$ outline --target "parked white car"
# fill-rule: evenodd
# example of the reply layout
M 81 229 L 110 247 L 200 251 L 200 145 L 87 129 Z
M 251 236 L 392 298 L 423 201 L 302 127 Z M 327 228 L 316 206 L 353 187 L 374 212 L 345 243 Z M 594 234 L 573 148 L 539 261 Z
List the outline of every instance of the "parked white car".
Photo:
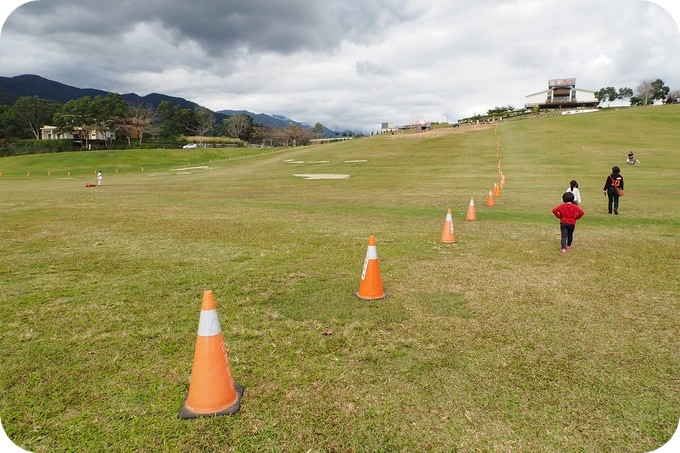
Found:
M 194 143 L 190 143 L 185 145 L 181 148 L 186 149 L 194 149 L 198 148 L 198 145 Z

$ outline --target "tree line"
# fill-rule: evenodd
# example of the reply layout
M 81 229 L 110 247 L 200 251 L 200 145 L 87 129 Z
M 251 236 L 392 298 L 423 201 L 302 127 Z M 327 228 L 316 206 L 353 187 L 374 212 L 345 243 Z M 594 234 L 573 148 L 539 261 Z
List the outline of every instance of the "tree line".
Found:
M 164 99 L 156 108 L 150 104 L 131 104 L 126 102 L 120 94 L 110 93 L 105 96 L 83 97 L 61 104 L 47 101 L 37 96 L 19 97 L 13 105 L 0 105 L 0 140 L 5 143 L 22 139 L 41 140 L 41 128 L 47 125 L 55 126 L 58 132 L 73 134 L 83 149 L 89 149 L 91 135 L 96 132 L 101 145 L 107 148 L 125 146 L 131 148 L 134 142 L 141 145 L 146 138 L 165 139 L 179 139 L 186 136 L 201 137 L 228 137 L 263 146 L 287 146 L 304 145 L 324 131 L 320 122 L 312 130 L 296 125 L 290 125 L 283 128 L 275 128 L 269 125 L 254 124 L 253 118 L 246 114 L 239 114 L 219 119 L 214 112 L 204 107 L 183 108 Z
M 616 100 L 629 99 L 631 105 L 650 105 L 657 101 L 661 101 L 665 103 L 675 103 L 680 102 L 680 90 L 675 90 L 671 91 L 669 87 L 665 85 L 662 79 L 650 80 L 652 79 L 643 79 L 634 90 L 628 87 L 622 87 L 618 89 L 611 86 L 602 88 L 595 92 L 595 98 L 602 103 L 606 102 L 608 106 Z

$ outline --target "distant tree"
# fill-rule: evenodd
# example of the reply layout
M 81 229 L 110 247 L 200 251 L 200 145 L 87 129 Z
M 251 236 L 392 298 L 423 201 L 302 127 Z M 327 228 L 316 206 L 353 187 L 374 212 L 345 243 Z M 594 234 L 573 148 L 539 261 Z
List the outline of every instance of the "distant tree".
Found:
M 7 105 L 0 104 L 0 140 L 2 140 L 17 136 L 20 132 L 20 128 L 16 124 L 16 122 L 13 117 L 13 111 L 11 106 Z
M 652 100 L 661 100 L 665 101 L 667 98 L 670 91 L 670 88 L 666 86 L 664 82 L 660 79 L 656 79 L 652 84 L 653 90 L 653 95 Z
M 29 133 L 36 139 L 40 139 L 40 128 L 51 123 L 53 115 L 57 111 L 58 106 L 43 99 L 37 96 L 31 96 L 18 98 L 13 107 L 11 115 L 21 129 L 27 133 Z
M 611 87 L 606 87 L 599 90 L 594 94 L 595 98 L 601 103 L 599 104 L 606 102 L 608 107 L 614 100 L 618 99 L 618 94 L 615 88 L 610 86 Z
M 91 133 L 96 129 L 96 122 L 94 114 L 93 99 L 88 96 L 71 100 L 62 105 L 54 115 L 53 121 L 57 127 L 63 131 L 71 132 L 76 136 L 81 136 L 81 147 L 85 148 L 89 148 L 89 141 Z
M 251 137 L 251 141 L 254 143 L 258 143 L 262 146 L 278 146 L 279 144 L 274 142 L 277 137 L 276 129 L 270 125 L 263 125 L 259 124 L 253 126 Z
M 660 78 L 653 81 L 649 79 L 645 79 L 640 82 L 635 91 L 635 95 L 631 99 L 631 104 L 638 105 L 647 105 L 651 104 L 656 100 L 666 100 L 670 90 Z
M 207 136 L 215 129 L 216 119 L 214 113 L 210 110 L 204 107 L 199 106 L 195 108 L 194 113 L 195 111 L 196 122 L 192 129 L 195 135 L 202 137 Z
M 309 129 L 296 125 L 290 125 L 282 129 L 282 135 L 285 141 L 285 146 L 300 146 L 308 144 L 310 140 L 314 138 L 313 132 Z
M 161 101 L 157 110 L 157 116 L 161 121 L 160 134 L 164 137 L 177 137 L 183 135 L 191 135 L 196 129 L 198 125 L 198 121 L 194 110 L 186 108 L 182 108 L 168 101 Z
M 119 93 L 109 93 L 106 97 L 96 96 L 91 105 L 95 128 L 101 135 L 107 149 L 115 139 L 117 134 L 124 130 L 127 121 L 129 117 L 129 106 Z
M 322 137 L 324 134 L 324 126 L 319 122 L 317 122 L 312 130 L 313 133 L 318 137 Z
M 618 91 L 617 95 L 618 99 L 625 99 L 633 97 L 634 92 L 631 88 L 627 87 L 623 87 L 618 90 Z
M 223 120 L 225 131 L 229 137 L 236 138 L 246 141 L 250 141 L 253 130 L 253 119 L 250 115 L 244 114 L 238 114 Z
M 281 128 L 272 128 L 273 138 L 273 142 L 275 146 L 289 146 L 289 138 L 286 131 Z
M 156 111 L 158 117 L 161 123 L 160 132 L 162 136 L 168 137 L 182 134 L 179 132 L 175 132 L 176 115 L 178 115 L 179 107 L 166 100 L 162 100 L 159 104 Z
M 155 108 L 150 104 L 133 103 L 129 105 L 129 116 L 124 126 L 123 134 L 128 140 L 128 146 L 130 146 L 130 141 L 131 137 L 137 137 L 140 145 L 146 133 L 153 135 L 158 132 L 159 129 L 156 125 L 157 116 Z
M 653 90 L 652 84 L 652 80 L 648 79 L 643 79 L 635 89 L 635 95 L 631 99 L 631 103 L 635 105 L 647 105 L 651 103 L 652 94 Z

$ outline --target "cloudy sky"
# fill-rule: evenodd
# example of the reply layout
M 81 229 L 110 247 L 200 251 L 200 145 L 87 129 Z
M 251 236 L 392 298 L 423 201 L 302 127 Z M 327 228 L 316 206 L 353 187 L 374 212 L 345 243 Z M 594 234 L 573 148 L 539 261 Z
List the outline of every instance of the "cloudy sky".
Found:
M 575 78 L 578 88 L 595 91 L 606 86 L 635 88 L 642 80 L 660 78 L 672 89 L 680 89 L 680 44 L 676 0 L 478 0 L 35 0 L 2 0 L 3 26 L 0 35 L 0 77 L 34 74 L 72 86 L 143 95 L 154 92 L 186 98 L 213 110 L 244 109 L 257 113 L 278 114 L 313 125 L 318 121 L 335 130 L 376 131 L 384 121 L 404 125 L 418 120 L 451 121 L 499 106 L 523 107 L 526 96 L 546 89 L 549 78 Z

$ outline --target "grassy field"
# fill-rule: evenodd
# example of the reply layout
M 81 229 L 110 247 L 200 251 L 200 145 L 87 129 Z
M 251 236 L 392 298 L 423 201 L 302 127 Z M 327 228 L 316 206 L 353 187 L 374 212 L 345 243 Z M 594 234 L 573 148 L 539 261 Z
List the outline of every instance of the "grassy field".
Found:
M 428 131 L 424 133 L 385 135 L 313 147 L 265 150 L 232 149 L 83 152 L 0 158 L 0 419 L 10 439 L 33 452 L 78 451 L 590 451 L 645 452 L 661 447 L 674 433 L 680 416 L 680 186 L 680 106 L 658 106 Z M 188 389 L 202 296 L 205 289 L 213 290 L 234 379 L 246 388 L 239 414 L 181 421 L 176 417 Z M 560 255 L 558 220 L 551 213 L 571 179 L 579 180 L 585 214 L 576 227 L 574 249 Z M 356 297 L 369 235 L 375 235 L 386 299 L 365 302 Z M 626 190 L 618 216 L 609 215 L 601 189 L 612 165 L 621 165 Z M 448 207 L 453 213 L 457 243 L 441 244 L 440 236 Z M 507 181 L 493 208 L 485 205 L 488 192 L 499 179 L 499 164 Z M 103 170 L 104 186 L 86 189 L 96 170 Z M 297 174 L 350 175 L 345 179 L 304 179 Z M 477 221 L 464 221 L 471 196 L 475 200 Z M 641 166 L 625 166 L 627 151 L 634 150 Z

